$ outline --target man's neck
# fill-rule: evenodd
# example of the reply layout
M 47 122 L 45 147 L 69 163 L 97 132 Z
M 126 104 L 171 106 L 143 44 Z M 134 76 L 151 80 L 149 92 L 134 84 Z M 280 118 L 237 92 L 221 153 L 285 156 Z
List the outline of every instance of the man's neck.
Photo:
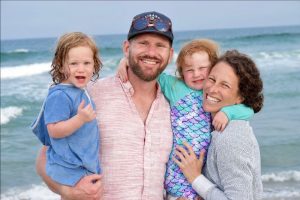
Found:
M 155 100 L 157 91 L 157 82 L 156 80 L 150 81 L 144 81 L 142 80 L 134 74 L 129 72 L 128 74 L 128 78 L 134 90 L 134 93 L 132 98 L 135 105 L 140 116 L 144 123 L 146 123 L 147 118 L 153 102 Z
M 142 80 L 134 74 L 132 72 L 128 72 L 128 78 L 134 90 L 134 93 L 138 95 L 138 96 L 142 95 L 143 96 L 151 97 L 156 96 L 157 88 L 157 80 L 150 81 L 146 81 Z

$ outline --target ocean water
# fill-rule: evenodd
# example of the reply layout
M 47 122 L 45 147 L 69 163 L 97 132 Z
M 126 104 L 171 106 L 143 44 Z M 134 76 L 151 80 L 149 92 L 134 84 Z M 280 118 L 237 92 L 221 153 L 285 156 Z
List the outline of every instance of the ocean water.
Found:
M 251 122 L 260 145 L 262 161 L 262 178 L 264 186 L 264 200 L 293 200 L 300 199 L 300 128 L 298 127 L 300 119 L 300 25 L 291 27 L 274 27 L 256 28 L 175 32 L 174 48 L 175 52 L 174 62 L 180 49 L 184 43 L 196 38 L 208 38 L 216 40 L 220 45 L 222 51 L 235 48 L 253 57 L 259 67 L 264 83 L 265 104 L 263 110 L 254 116 Z M 47 92 L 47 88 L 51 81 L 49 73 L 51 61 L 57 38 L 43 38 L 45 39 L 1 40 L 1 199 L 6 200 L 24 199 L 28 200 L 59 199 L 59 197 L 48 190 L 35 171 L 35 158 L 41 146 L 37 139 L 30 130 L 29 126 L 39 111 L 42 102 Z M 116 66 L 122 56 L 121 42 L 126 39 L 126 35 L 108 35 L 104 36 L 93 36 L 99 47 L 104 66 L 100 77 L 114 75 Z M 173 61 L 166 70 L 169 73 L 173 74 L 175 70 L 175 65 Z

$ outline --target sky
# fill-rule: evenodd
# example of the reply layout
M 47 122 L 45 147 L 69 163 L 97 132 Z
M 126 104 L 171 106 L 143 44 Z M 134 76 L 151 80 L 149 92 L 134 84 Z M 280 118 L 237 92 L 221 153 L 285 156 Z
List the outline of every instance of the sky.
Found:
M 13 1 L 1 0 L 1 40 L 28 38 L 34 38 L 57 37 L 67 32 L 76 31 L 80 31 L 90 35 L 123 34 L 127 34 L 132 18 L 138 14 L 147 11 L 158 11 L 168 16 L 172 19 L 174 31 L 198 30 L 229 28 L 256 27 L 269 26 L 294 25 L 300 25 L 300 1 Z

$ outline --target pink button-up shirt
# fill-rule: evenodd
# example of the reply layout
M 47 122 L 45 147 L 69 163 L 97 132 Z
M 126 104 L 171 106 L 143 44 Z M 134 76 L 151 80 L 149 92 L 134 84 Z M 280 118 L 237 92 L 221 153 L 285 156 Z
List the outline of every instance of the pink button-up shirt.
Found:
M 89 92 L 96 105 L 96 110 L 99 128 L 100 128 L 100 159 L 104 177 L 104 200 L 115 200 L 119 199 L 126 200 L 159 200 L 163 199 L 163 187 L 166 164 L 168 160 L 172 145 L 172 134 L 170 122 L 170 110 L 169 105 L 165 98 L 159 89 L 158 89 L 156 98 L 152 104 L 145 125 L 141 118 L 132 99 L 133 88 L 129 82 L 124 84 L 117 77 L 112 77 L 103 79 L 89 85 Z

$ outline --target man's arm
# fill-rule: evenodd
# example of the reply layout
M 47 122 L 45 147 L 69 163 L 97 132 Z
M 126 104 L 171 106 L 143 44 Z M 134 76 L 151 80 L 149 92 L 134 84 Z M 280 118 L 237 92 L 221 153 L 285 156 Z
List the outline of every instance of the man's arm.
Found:
M 46 155 L 47 147 L 43 146 L 39 153 L 39 154 L 36 161 L 36 167 L 37 173 L 38 173 L 49 188 L 49 189 L 55 193 L 60 194 L 63 200 L 100 200 L 102 196 L 103 192 L 103 185 L 101 179 L 101 175 L 95 174 L 83 177 L 74 187 L 64 186 L 66 185 L 61 185 L 58 183 L 54 181 L 48 176 L 47 176 L 45 167 L 46 165 Z

